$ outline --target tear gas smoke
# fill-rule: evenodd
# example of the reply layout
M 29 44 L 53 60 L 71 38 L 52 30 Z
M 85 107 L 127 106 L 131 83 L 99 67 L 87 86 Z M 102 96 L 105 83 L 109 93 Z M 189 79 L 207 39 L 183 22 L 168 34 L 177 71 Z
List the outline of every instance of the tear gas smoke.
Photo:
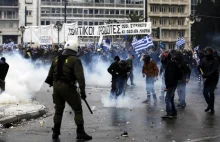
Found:
M 28 103 L 36 92 L 40 90 L 41 87 L 45 80 L 49 70 L 50 65 L 45 66 L 39 61 L 40 66 L 36 66 L 36 63 L 34 63 L 29 60 L 25 59 L 18 54 L 11 55 L 3 55 L 6 57 L 6 61 L 9 65 L 9 71 L 6 77 L 6 91 L 0 95 L 0 103 Z M 109 68 L 110 63 L 104 63 L 100 61 L 98 63 L 94 62 L 87 67 L 83 62 L 86 82 L 86 86 L 94 86 L 111 87 L 111 75 L 107 71 L 108 66 Z M 110 92 L 109 94 L 102 98 L 102 102 L 104 105 L 104 107 L 112 107 L 110 106 L 119 107 L 138 107 L 140 103 L 140 100 L 134 103 L 133 98 L 125 97 L 124 99 L 120 98 L 116 102 L 112 102 L 108 99 Z M 142 76 L 141 70 L 134 68 L 134 82 L 140 91 L 145 91 L 145 80 Z M 156 81 L 155 88 L 159 87 L 162 81 Z M 127 82 L 130 83 L 130 81 Z
M 31 99 L 36 92 L 39 91 L 48 73 L 49 67 L 50 66 L 44 66 L 36 67 L 36 64 L 34 64 L 29 60 L 25 59 L 18 54 L 14 54 L 12 55 L 3 55 L 6 59 L 6 61 L 9 65 L 9 70 L 5 80 L 6 84 L 6 91 L 1 94 L 0 97 L 0 102 L 1 104 L 20 103 L 27 103 L 31 101 Z
M 117 100 L 111 99 L 110 100 L 109 96 L 102 96 L 101 101 L 104 107 L 109 107 L 124 108 L 137 108 L 144 107 L 143 103 L 142 105 L 140 101 L 141 100 L 134 100 L 133 98 L 126 96 L 124 98 L 120 97 L 117 98 Z

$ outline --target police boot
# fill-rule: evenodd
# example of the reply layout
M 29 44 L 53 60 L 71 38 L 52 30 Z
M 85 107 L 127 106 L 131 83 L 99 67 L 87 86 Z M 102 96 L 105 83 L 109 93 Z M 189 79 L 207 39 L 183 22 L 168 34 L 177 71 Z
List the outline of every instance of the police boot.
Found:
M 55 124 L 53 129 L 52 127 L 53 132 L 52 137 L 52 139 L 58 139 L 60 134 L 60 128 L 61 124 Z
M 79 140 L 91 140 L 92 138 L 92 136 L 89 136 L 89 135 L 85 133 L 84 128 L 84 126 L 82 125 L 77 125 L 77 135 L 76 139 Z

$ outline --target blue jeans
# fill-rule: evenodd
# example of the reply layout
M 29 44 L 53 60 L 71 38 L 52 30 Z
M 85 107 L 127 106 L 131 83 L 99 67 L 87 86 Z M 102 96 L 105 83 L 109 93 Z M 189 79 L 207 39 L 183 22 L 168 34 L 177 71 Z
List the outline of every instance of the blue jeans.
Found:
M 147 99 L 150 99 L 150 94 L 152 93 L 154 98 L 156 98 L 156 96 L 154 88 L 154 77 L 146 77 L 146 87 L 147 95 Z
M 123 98 L 125 96 L 125 92 L 126 86 L 125 88 L 126 84 L 126 78 L 119 78 L 117 81 L 116 86 L 117 90 L 116 95 L 117 97 L 121 95 L 122 95 Z
M 134 77 L 133 72 L 132 70 L 128 76 L 127 82 L 130 77 L 130 79 L 131 85 L 135 84 L 133 82 Z
M 165 86 L 165 79 L 164 75 L 162 75 L 162 79 L 161 92 L 161 97 L 164 97 L 165 91 L 164 92 Z
M 177 87 L 177 86 L 173 87 L 166 88 L 168 89 L 167 92 L 165 99 L 166 104 L 166 108 L 167 114 L 172 114 L 170 115 L 175 114 L 177 113 L 177 112 L 175 108 L 174 102 L 174 98 L 175 94 L 174 94 Z
M 185 99 L 186 95 L 186 83 L 184 82 L 180 83 L 179 83 L 177 87 L 178 96 L 179 96 L 180 105 L 186 105 Z

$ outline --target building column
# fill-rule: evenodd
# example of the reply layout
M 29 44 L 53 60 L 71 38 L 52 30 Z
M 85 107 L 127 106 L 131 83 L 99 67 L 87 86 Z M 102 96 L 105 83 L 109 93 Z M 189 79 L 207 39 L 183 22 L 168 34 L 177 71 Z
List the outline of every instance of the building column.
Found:
M 0 44 L 3 44 L 3 37 L 0 33 Z

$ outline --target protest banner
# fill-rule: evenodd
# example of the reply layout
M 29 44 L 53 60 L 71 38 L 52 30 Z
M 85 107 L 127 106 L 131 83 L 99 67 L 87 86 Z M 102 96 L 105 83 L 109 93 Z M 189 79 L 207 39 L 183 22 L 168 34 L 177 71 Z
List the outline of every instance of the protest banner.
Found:
M 40 36 L 39 39 L 40 45 L 52 45 L 52 38 L 49 36 Z
M 152 30 L 151 26 L 151 22 L 140 22 L 136 23 L 128 23 L 114 24 L 110 24 L 95 26 L 79 26 L 69 27 L 69 31 L 68 35 L 86 36 L 98 36 L 103 35 L 101 36 L 118 35 L 129 35 L 146 34 L 151 34 Z

